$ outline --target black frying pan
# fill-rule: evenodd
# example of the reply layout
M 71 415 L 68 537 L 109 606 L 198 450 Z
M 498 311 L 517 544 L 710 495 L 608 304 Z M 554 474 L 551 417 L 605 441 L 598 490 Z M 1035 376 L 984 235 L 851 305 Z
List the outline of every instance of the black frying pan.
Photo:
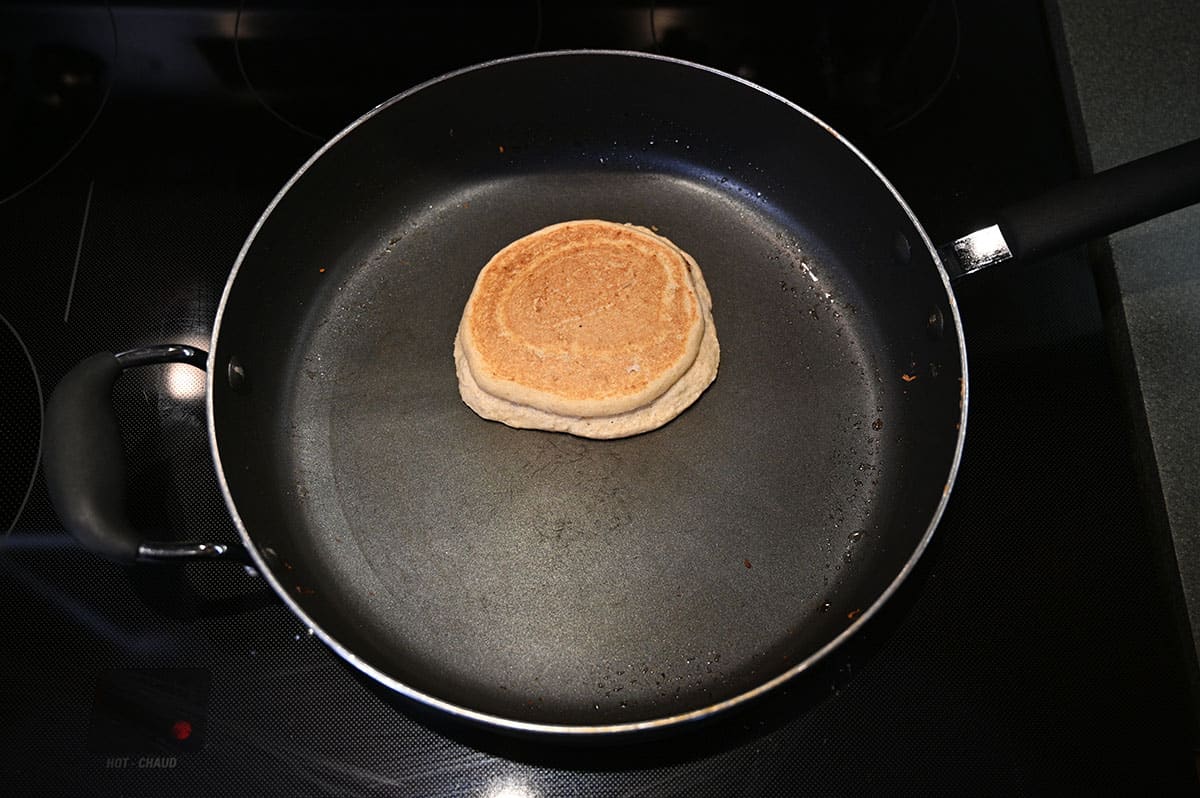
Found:
M 837 133 L 787 101 L 737 78 L 683 62 L 629 53 L 573 52 L 509 59 L 465 70 L 415 88 L 370 112 L 318 152 L 273 200 L 241 251 L 217 315 L 211 354 L 177 346 L 89 358 L 62 381 L 48 407 L 45 463 L 52 498 L 67 526 L 89 546 L 119 561 L 228 556 L 230 545 L 142 543 L 123 517 L 119 438 L 106 395 L 122 368 L 173 358 L 207 368 L 210 437 L 221 484 L 249 555 L 283 600 L 345 660 L 398 692 L 453 714 L 510 729 L 575 733 L 630 731 L 711 715 L 803 672 L 854 632 L 896 589 L 923 552 L 947 502 L 965 435 L 967 379 L 964 343 L 948 275 L 920 224 L 881 174 Z M 451 353 L 456 325 L 479 268 L 503 245 L 546 224 L 576 218 L 600 218 L 654 227 L 698 259 L 711 290 L 722 356 L 718 379 L 693 407 L 659 431 L 606 442 L 510 428 L 480 419 L 459 400 Z M 1000 224 L 1018 255 L 1040 251 L 1195 199 L 1197 150 L 1176 152 L 1167 172 L 1191 168 L 1191 194 L 1167 191 L 1153 172 L 1126 173 L 1115 193 L 1130 193 L 1150 173 L 1148 196 L 1039 228 L 1047 208 L 1020 208 Z M 976 235 L 957 245 L 973 269 L 1004 253 Z M 1058 198 L 1058 208 L 1079 209 L 1079 198 Z

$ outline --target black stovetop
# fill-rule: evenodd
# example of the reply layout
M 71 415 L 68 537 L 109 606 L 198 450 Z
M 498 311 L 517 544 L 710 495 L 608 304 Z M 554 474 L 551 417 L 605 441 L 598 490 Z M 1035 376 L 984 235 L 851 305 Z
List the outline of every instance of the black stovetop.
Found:
M 169 341 L 206 345 L 218 298 L 241 243 L 267 202 L 319 142 L 380 100 L 449 69 L 532 49 L 607 47 L 663 52 L 742 74 L 800 103 L 839 128 L 887 173 L 938 242 L 969 231 L 990 209 L 1073 176 L 1072 147 L 1040 2 L 921 2 L 817 4 L 792 18 L 769 4 L 520 3 L 373 4 L 251 3 L 239 19 L 236 3 L 26 6 L 0 9 L 0 271 L 0 442 L 0 596 L 0 779 L 5 794 L 204 795 L 215 794 L 501 796 L 668 794 L 1194 792 L 1197 786 L 1182 647 L 1134 473 L 1129 430 L 1106 347 L 1095 286 L 1084 251 L 979 276 L 959 287 L 972 375 L 971 424 L 958 483 L 931 550 L 885 612 L 821 666 L 740 712 L 668 737 L 590 749 L 500 736 L 461 726 L 401 700 L 363 678 L 310 636 L 256 575 L 236 565 L 122 568 L 88 555 L 61 530 L 38 472 L 41 405 L 62 374 L 83 355 Z M 208 455 L 201 374 L 182 366 L 129 373 L 114 391 L 128 460 L 130 513 L 154 538 L 234 538 Z

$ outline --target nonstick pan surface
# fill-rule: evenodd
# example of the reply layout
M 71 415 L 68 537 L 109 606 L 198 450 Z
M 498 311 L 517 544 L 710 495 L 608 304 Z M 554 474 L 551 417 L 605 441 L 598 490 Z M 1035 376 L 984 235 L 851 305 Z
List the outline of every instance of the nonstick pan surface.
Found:
M 372 677 L 419 701 L 496 726 L 537 731 L 596 732 L 652 727 L 711 714 L 801 673 L 860 625 L 902 581 L 929 540 L 950 491 L 965 429 L 966 370 L 959 321 L 947 280 L 921 228 L 887 182 L 845 141 L 794 105 L 737 78 L 669 59 L 618 53 L 576 52 L 506 60 L 474 68 L 423 85 L 373 111 L 320 151 L 272 203 L 242 252 L 221 306 L 210 364 L 210 428 L 223 488 L 248 548 L 282 598 L 337 651 Z M 458 399 L 452 340 L 474 278 L 493 252 L 550 222 L 596 217 L 652 227 L 697 258 L 709 286 L 722 354 L 718 379 L 693 407 L 659 431 L 605 442 L 508 427 L 479 418 Z

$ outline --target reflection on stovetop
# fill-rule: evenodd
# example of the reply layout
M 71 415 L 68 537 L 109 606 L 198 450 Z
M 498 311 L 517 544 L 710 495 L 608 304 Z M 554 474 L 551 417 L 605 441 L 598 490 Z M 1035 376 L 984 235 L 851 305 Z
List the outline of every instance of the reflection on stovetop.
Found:
M 353 671 L 329 652 L 241 565 L 123 569 L 86 554 L 60 530 L 37 471 L 42 402 L 68 367 L 87 354 L 169 341 L 205 345 L 225 278 L 247 233 L 278 188 L 324 139 L 382 99 L 448 70 L 518 52 L 580 47 L 627 48 L 696 60 L 759 82 L 830 121 L 881 166 L 939 242 L 966 231 L 990 209 L 1063 181 L 1074 169 L 1040 3 L 921 0 L 811 4 L 787 13 L 769 4 L 530 2 L 500 3 L 349 3 L 50 4 L 0 11 L 0 80 L 5 112 L 0 117 L 0 259 L 0 413 L 0 568 L 6 588 L 0 632 L 11 643 L 0 654 L 0 777 L 20 794 L 55 792 L 207 794 L 236 783 L 240 793 L 477 795 L 862 792 L 1025 792 L 1127 790 L 1152 782 L 1167 791 L 1192 784 L 1182 703 L 1183 677 L 1142 520 L 1088 265 L 1080 252 L 960 287 L 972 373 L 972 418 L 959 484 L 934 545 L 900 593 L 860 636 L 806 677 L 739 712 L 674 737 L 585 749 L 486 733 L 411 705 Z M 184 367 L 130 371 L 112 394 L 123 432 L 133 522 L 160 539 L 236 537 L 219 495 L 204 428 L 203 376 Z

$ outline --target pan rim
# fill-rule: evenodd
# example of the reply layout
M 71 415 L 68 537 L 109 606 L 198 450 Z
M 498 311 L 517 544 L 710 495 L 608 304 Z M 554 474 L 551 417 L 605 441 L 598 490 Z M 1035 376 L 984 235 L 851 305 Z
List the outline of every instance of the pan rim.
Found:
M 316 150 L 274 196 L 252 228 L 238 254 L 225 284 L 214 321 L 207 364 L 206 399 L 207 431 L 219 488 L 242 542 L 257 569 L 288 608 L 307 628 L 345 661 L 384 686 L 416 702 L 465 720 L 515 732 L 579 737 L 601 735 L 606 737 L 666 728 L 707 718 L 757 698 L 808 670 L 851 637 L 876 614 L 906 580 L 924 554 L 946 509 L 960 465 L 965 440 L 969 393 L 968 362 L 961 318 L 949 275 L 921 222 L 891 182 L 857 147 L 821 119 L 785 97 L 741 77 L 702 64 L 652 53 L 614 49 L 568 49 L 513 55 L 463 67 L 422 82 L 378 104 L 345 127 Z M 962 386 L 957 438 L 945 488 L 913 553 L 879 596 L 832 639 L 784 672 L 744 692 L 701 708 L 647 720 L 601 724 L 568 724 L 527 721 L 471 709 L 414 688 L 367 663 L 314 621 L 276 578 L 251 537 L 237 509 L 226 477 L 216 433 L 214 404 L 219 336 L 226 307 L 240 270 L 259 233 L 285 195 L 324 154 L 360 126 L 389 107 L 421 91 L 465 74 L 517 61 L 592 56 L 647 59 L 699 70 L 740 84 L 788 106 L 825 130 L 870 170 L 904 211 L 928 252 L 943 284 L 958 344 Z

